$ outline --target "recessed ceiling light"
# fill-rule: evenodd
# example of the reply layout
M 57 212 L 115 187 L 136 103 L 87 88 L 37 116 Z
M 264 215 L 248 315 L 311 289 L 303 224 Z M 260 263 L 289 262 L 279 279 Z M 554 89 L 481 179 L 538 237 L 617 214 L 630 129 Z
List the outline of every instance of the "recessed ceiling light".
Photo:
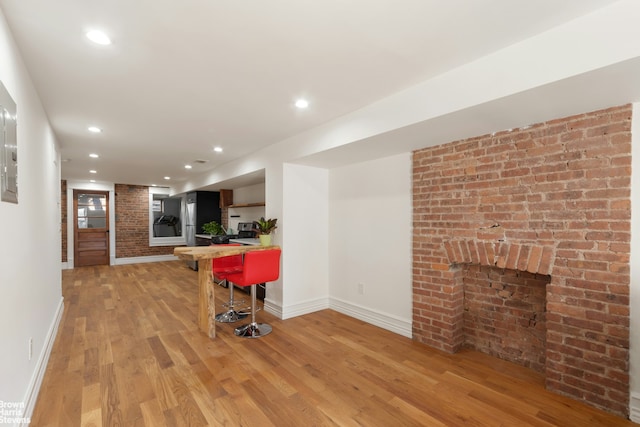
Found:
M 305 99 L 299 99 L 295 102 L 295 106 L 300 109 L 304 109 L 308 107 L 309 106 L 309 102 Z
M 188 164 L 183 167 L 186 169 L 192 169 L 192 166 L 189 164 Z
M 164 179 L 166 180 L 170 180 L 171 179 L 170 176 L 165 176 Z
M 111 44 L 111 40 L 110 39 L 104 32 L 97 30 L 91 30 L 86 33 L 87 38 L 93 42 L 97 44 L 103 45 L 107 45 Z
M 217 146 L 213 148 L 213 151 L 219 153 L 221 153 L 223 151 L 222 147 Z
M 90 181 L 91 183 L 95 183 L 96 181 L 92 179 Z
M 94 153 L 92 153 L 88 155 L 90 156 L 88 157 L 95 158 L 99 158 L 99 155 Z
M 97 172 L 96 170 L 90 170 L 89 173 L 94 174 L 98 173 Z
M 102 129 L 98 127 L 94 126 L 89 126 L 87 130 L 93 133 L 101 133 L 102 131 Z

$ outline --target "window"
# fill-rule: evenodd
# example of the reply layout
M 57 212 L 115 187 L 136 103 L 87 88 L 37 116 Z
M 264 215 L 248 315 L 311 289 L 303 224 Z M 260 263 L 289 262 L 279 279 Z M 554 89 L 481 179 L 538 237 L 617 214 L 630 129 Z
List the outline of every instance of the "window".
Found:
M 185 196 L 170 196 L 168 188 L 161 188 L 149 187 L 149 246 L 168 246 L 185 244 L 185 227 L 184 220 Z
M 102 194 L 91 194 L 83 193 L 77 195 L 77 226 L 79 229 L 94 228 L 106 228 L 107 224 L 106 205 L 106 196 Z

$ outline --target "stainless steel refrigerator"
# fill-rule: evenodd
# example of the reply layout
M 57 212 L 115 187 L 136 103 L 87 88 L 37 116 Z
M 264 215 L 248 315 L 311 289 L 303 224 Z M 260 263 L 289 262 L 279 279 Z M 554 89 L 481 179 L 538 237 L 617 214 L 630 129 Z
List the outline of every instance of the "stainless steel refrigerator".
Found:
M 215 221 L 221 223 L 220 197 L 219 192 L 198 191 L 196 192 L 187 193 L 186 214 L 186 242 L 187 246 L 197 246 L 196 234 L 203 234 L 202 225 L 211 221 Z M 197 262 L 193 261 L 188 261 L 187 263 L 191 269 L 197 270 Z

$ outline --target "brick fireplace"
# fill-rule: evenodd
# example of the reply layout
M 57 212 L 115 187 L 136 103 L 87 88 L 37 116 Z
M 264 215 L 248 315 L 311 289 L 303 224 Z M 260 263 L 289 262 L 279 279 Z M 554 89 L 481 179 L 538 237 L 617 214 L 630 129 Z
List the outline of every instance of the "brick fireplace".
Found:
M 413 339 L 451 353 L 467 346 L 544 372 L 547 388 L 627 418 L 629 397 L 630 187 L 631 177 L 631 105 L 626 105 L 418 150 L 413 154 Z

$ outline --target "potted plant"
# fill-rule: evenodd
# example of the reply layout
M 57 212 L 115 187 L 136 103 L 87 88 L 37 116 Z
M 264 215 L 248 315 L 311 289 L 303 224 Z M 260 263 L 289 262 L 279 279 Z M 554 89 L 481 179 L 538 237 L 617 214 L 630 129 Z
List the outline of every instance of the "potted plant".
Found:
M 277 219 L 266 219 L 262 216 L 258 221 L 254 221 L 254 230 L 258 235 L 262 246 L 271 246 L 271 234 L 277 227 Z
M 226 231 L 224 229 L 220 224 L 215 221 L 211 221 L 202 225 L 202 230 L 207 234 L 211 235 L 212 243 L 225 243 L 227 239 L 226 235 Z

